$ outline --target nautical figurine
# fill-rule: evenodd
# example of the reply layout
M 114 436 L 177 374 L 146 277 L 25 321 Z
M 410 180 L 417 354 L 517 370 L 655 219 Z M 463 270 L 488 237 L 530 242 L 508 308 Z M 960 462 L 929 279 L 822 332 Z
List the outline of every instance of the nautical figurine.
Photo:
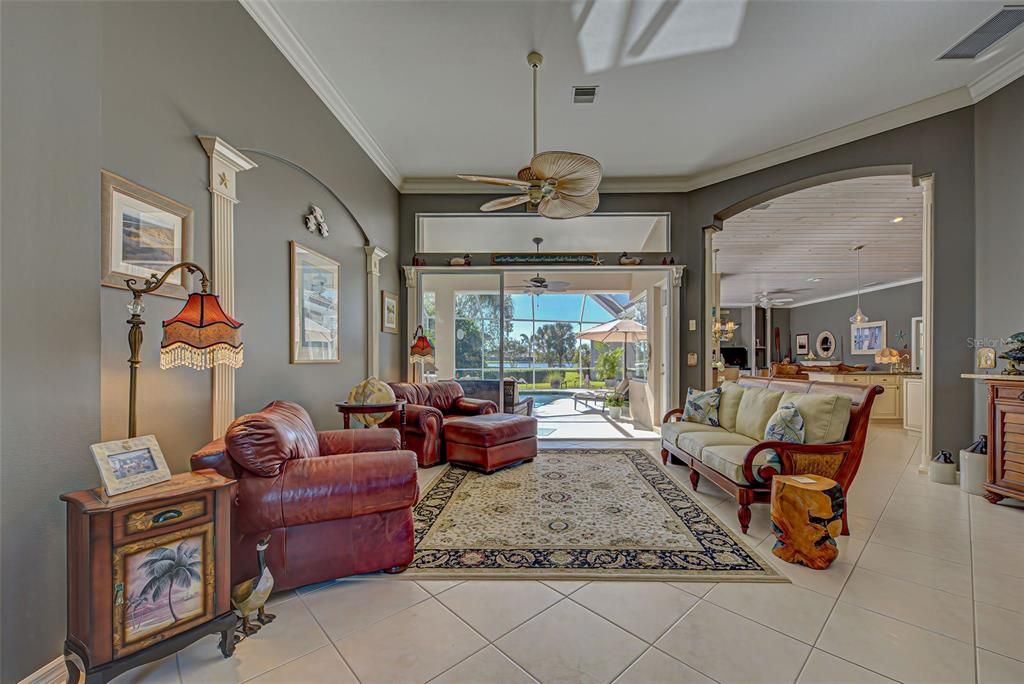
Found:
M 634 266 L 642 264 L 642 258 L 628 255 L 625 251 L 620 254 L 619 260 L 619 265 Z
M 1008 361 L 1007 368 L 1002 371 L 1003 375 L 1024 375 L 1024 368 L 1019 367 L 1018 364 L 1024 365 L 1024 332 L 1018 332 L 1009 337 L 1010 348 L 999 356 Z
M 264 607 L 273 589 L 274 579 L 265 561 L 265 552 L 269 545 L 271 534 L 258 541 L 256 546 L 258 567 L 259 574 L 255 577 L 240 583 L 233 587 L 231 593 L 232 603 L 242 619 L 241 631 L 247 636 L 254 634 L 264 625 L 274 620 L 276 616 L 265 612 Z M 252 624 L 249 616 L 254 612 L 258 613 L 255 620 L 260 624 Z
M 460 257 L 454 257 L 450 258 L 448 262 L 450 266 L 471 266 L 471 255 L 467 253 Z

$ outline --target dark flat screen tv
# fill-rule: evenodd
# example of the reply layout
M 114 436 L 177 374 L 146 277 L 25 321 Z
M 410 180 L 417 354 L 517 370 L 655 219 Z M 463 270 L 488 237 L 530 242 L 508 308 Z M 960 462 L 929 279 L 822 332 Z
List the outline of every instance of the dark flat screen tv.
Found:
M 721 347 L 721 352 L 722 358 L 726 366 L 732 367 L 749 368 L 748 357 L 748 350 L 744 347 Z

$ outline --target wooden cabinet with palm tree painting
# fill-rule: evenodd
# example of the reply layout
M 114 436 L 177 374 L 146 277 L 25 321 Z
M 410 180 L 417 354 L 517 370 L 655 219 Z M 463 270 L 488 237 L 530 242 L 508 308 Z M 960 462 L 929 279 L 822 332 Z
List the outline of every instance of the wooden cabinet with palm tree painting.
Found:
M 84 671 L 87 683 L 106 682 L 128 669 L 167 656 L 207 634 L 221 632 L 220 649 L 226 658 L 233 652 L 236 619 L 231 610 L 229 561 L 231 516 L 235 482 L 208 469 L 174 476 L 170 481 L 109 498 L 99 489 L 78 491 L 60 496 L 67 503 L 68 625 L 65 655 L 71 683 Z

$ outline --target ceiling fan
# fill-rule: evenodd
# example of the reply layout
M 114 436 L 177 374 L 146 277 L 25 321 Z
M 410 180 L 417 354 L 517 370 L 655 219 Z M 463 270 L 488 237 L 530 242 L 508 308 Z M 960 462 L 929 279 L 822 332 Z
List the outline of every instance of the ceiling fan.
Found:
M 755 303 L 764 308 L 770 308 L 777 305 L 789 303 L 795 301 L 793 297 L 775 297 L 774 294 L 780 294 L 780 292 L 776 292 L 770 293 L 764 290 L 762 293 L 755 295 Z
M 535 277 L 522 281 L 524 290 L 531 295 L 538 295 L 550 292 L 557 293 L 566 292 L 571 283 L 566 281 L 549 281 L 543 277 L 538 272 Z M 543 241 L 542 237 L 534 237 L 532 240 L 536 246 L 538 255 L 540 252 L 540 247 Z
M 583 154 L 561 151 L 537 152 L 538 144 L 537 120 L 538 116 L 537 73 L 543 61 L 542 55 L 531 51 L 526 59 L 533 72 L 533 156 L 529 165 L 519 170 L 515 179 L 476 175 L 458 174 L 460 179 L 516 188 L 522 193 L 489 201 L 480 207 L 481 212 L 496 211 L 527 203 L 543 216 L 554 219 L 568 219 L 589 214 L 597 209 L 599 202 L 598 187 L 602 177 L 601 165 L 596 159 Z

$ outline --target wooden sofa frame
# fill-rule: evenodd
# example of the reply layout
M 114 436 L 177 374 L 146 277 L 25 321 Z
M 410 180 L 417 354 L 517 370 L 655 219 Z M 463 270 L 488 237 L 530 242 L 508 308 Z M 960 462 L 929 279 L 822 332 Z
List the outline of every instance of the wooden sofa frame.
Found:
M 738 517 L 743 534 L 747 532 L 751 518 L 750 504 L 771 502 L 771 477 L 776 474 L 790 475 L 812 473 L 825 476 L 838 482 L 846 495 L 856 475 L 863 455 L 871 409 L 876 396 L 885 391 L 881 385 L 855 385 L 802 380 L 744 376 L 736 382 L 743 387 L 757 387 L 788 392 L 847 395 L 852 401 L 850 418 L 843 442 L 827 444 L 797 444 L 773 441 L 763 441 L 750 448 L 744 459 L 743 472 L 748 484 L 737 483 L 679 447 L 663 440 L 661 454 L 665 465 L 670 461 L 689 466 L 692 489 L 696 490 L 702 475 L 736 499 L 738 504 Z M 779 474 L 771 467 L 761 467 L 757 473 L 765 482 L 757 482 L 755 475 L 754 457 L 765 449 L 774 449 L 780 456 L 782 470 Z M 682 419 L 683 409 L 677 408 L 665 413 L 663 423 Z M 845 506 L 842 516 L 842 535 L 849 535 L 847 511 Z M 840 459 L 838 465 L 833 462 L 824 467 L 829 460 L 820 456 L 835 455 Z

